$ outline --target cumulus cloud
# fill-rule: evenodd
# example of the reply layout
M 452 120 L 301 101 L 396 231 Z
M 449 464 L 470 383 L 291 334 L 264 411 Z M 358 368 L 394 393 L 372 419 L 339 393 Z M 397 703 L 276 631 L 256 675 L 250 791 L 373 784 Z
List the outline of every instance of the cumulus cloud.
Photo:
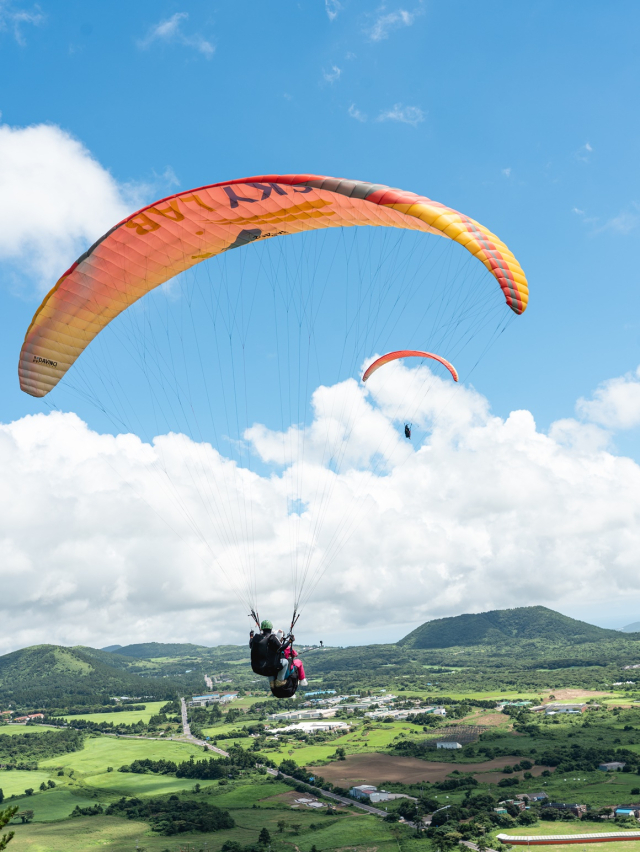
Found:
M 577 410 L 580 416 L 587 420 L 612 430 L 622 430 L 637 427 L 640 423 L 640 366 L 635 372 L 607 380 L 597 388 L 590 399 L 580 399 L 577 404 Z
M 25 46 L 26 42 L 24 34 L 24 25 L 40 26 L 46 19 L 37 5 L 30 10 L 25 9 L 5 0 L 0 0 L 0 31 L 7 31 L 11 32 L 16 42 L 21 46 Z
M 511 167 L 508 167 L 501 170 L 502 174 L 508 179 L 511 175 L 511 171 L 512 171 Z
M 7 264 L 7 273 L 18 281 L 28 277 L 35 280 L 44 289 L 48 289 L 77 256 L 101 235 L 140 203 L 145 187 L 120 184 L 99 164 L 79 141 L 57 126 L 41 124 L 23 128 L 0 125 L 0 195 L 4 201 L 0 208 L 0 262 Z
M 412 12 L 402 9 L 398 9 L 391 12 L 385 12 L 382 6 L 375 20 L 371 26 L 367 28 L 366 32 L 370 40 L 374 42 L 378 42 L 387 39 L 392 31 L 399 28 L 412 26 L 417 16 L 421 10 L 417 10 Z
M 339 0 L 325 0 L 325 10 L 328 17 L 330 21 L 334 21 L 337 16 L 341 10 L 342 6 Z
M 348 114 L 353 118 L 358 121 L 363 123 L 367 121 L 367 115 L 358 109 L 355 104 L 351 104 L 348 110 Z
M 159 22 L 151 27 L 145 37 L 137 42 L 139 48 L 146 49 L 155 43 L 160 42 L 171 44 L 176 44 L 193 49 L 201 53 L 207 58 L 211 58 L 215 51 L 214 45 L 198 33 L 188 34 L 184 32 L 183 23 L 187 21 L 190 16 L 185 12 L 177 12 L 167 19 Z
M 639 373 L 622 379 L 632 404 L 621 404 L 609 382 L 595 392 L 591 407 L 580 408 L 593 422 L 559 421 L 546 433 L 538 429 L 530 411 L 514 411 L 506 419 L 493 415 L 487 400 L 470 387 L 458 386 L 430 374 L 425 366 L 413 371 L 398 363 L 371 377 L 366 387 L 352 380 L 314 391 L 314 420 L 306 436 L 304 469 L 289 464 L 281 449 L 302 440 L 295 424 L 283 435 L 256 423 L 244 436 L 265 467 L 263 474 L 241 470 L 209 446 L 172 433 L 146 445 L 133 435 L 100 435 L 71 414 L 33 415 L 0 427 L 0 572 L 3 651 L 36 642 L 103 644 L 156 639 L 210 642 L 242 640 L 247 614 L 232 595 L 233 571 L 219 572 L 212 556 L 229 569 L 254 540 L 261 585 L 261 611 L 284 623 L 290 603 L 263 578 L 289 576 L 292 520 L 317 569 L 327 568 L 304 611 L 301 631 L 316 636 L 367 626 L 412 623 L 461 612 L 540 603 L 558 608 L 640 597 L 640 524 L 640 465 L 606 450 L 606 426 L 640 422 Z M 208 482 L 226 485 L 225 524 L 207 526 L 207 509 L 188 472 L 195 458 Z M 414 436 L 426 429 L 423 443 L 405 441 L 398 416 L 409 393 L 423 387 L 428 376 L 430 392 L 416 401 Z M 247 489 L 253 494 L 252 537 L 232 508 Z M 327 466 L 322 451 L 328 433 L 343 450 L 338 468 Z M 307 498 L 291 512 L 291 493 L 302 478 Z M 187 511 L 178 511 L 169 480 Z M 207 546 L 195 531 L 207 528 Z M 349 423 L 340 412 L 351 411 Z M 319 494 L 332 495 L 320 504 Z
M 404 106 L 400 103 L 396 103 L 391 109 L 384 111 L 378 116 L 377 121 L 381 122 L 386 121 L 394 121 L 411 125 L 415 127 L 425 119 L 425 114 L 419 107 L 413 106 Z
M 340 77 L 342 72 L 340 68 L 336 65 L 332 65 L 330 70 L 328 71 L 323 70 L 323 79 L 328 83 L 332 84 L 338 81 Z

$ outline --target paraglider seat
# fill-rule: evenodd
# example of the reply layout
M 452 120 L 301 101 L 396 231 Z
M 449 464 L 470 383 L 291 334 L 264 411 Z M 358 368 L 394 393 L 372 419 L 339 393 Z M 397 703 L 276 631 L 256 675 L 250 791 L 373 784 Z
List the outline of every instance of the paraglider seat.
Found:
M 280 686 L 271 685 L 271 691 L 274 697 L 279 698 L 290 698 L 294 696 L 297 690 L 299 684 L 298 671 L 296 666 L 290 664 L 287 674 L 284 685 Z

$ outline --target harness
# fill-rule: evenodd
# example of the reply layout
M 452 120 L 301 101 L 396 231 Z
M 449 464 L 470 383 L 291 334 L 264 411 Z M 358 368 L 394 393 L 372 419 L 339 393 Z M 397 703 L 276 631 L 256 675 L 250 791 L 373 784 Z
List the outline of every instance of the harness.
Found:
M 294 664 L 293 630 L 300 616 L 296 609 L 294 609 L 289 634 L 283 638 L 283 643 L 286 647 L 291 649 L 288 665 L 285 677 L 286 680 L 290 677 L 294 666 Z M 251 609 L 248 617 L 252 618 L 259 632 L 261 629 L 261 625 L 259 615 L 254 609 Z M 286 645 L 287 641 L 290 644 Z

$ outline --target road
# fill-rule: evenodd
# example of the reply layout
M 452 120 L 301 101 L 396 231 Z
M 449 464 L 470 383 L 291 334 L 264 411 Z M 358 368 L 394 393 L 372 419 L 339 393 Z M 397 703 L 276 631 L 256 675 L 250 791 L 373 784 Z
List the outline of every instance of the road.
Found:
M 205 682 L 208 689 L 213 690 L 214 684 L 213 685 L 213 680 L 208 675 L 204 675 Z
M 190 730 L 190 726 L 188 722 L 188 718 L 186 702 L 183 696 L 181 699 L 181 708 L 182 718 L 183 736 L 188 742 L 205 747 L 209 750 L 226 757 L 230 755 L 225 751 L 218 748 L 203 740 L 197 738 L 192 735 Z
M 322 788 L 310 788 L 327 798 L 339 802 L 345 805 L 350 805 L 363 811 L 378 816 L 383 817 L 387 816 L 387 811 L 357 801 L 350 798 L 344 797 Z M 188 722 L 186 701 L 181 697 L 182 721 L 184 738 L 190 742 L 201 746 L 205 746 L 209 750 L 226 757 L 230 756 L 227 752 L 212 745 L 205 741 L 196 738 L 192 736 Z M 302 783 L 300 781 L 277 770 L 265 767 L 267 773 L 275 777 L 279 774 L 283 777 L 295 782 L 296 783 Z M 405 821 L 406 825 L 413 826 L 413 822 Z M 488 850 L 488 852 L 493 852 L 493 850 Z

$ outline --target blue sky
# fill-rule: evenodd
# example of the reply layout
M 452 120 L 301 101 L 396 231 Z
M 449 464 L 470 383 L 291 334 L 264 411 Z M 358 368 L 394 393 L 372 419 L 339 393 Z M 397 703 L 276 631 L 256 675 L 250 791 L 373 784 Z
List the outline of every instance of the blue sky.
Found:
M 527 313 L 513 322 L 473 375 L 473 386 L 499 418 L 520 409 L 530 412 L 542 434 L 558 421 L 576 417 L 576 401 L 583 399 L 578 419 L 589 427 L 608 429 L 608 450 L 640 461 L 636 369 L 640 363 L 640 296 L 636 258 L 640 228 L 640 180 L 637 162 L 640 139 L 638 33 L 640 9 L 635 2 L 488 3 L 475 7 L 428 2 L 390 3 L 309 0 L 297 3 L 122 3 L 42 2 L 38 5 L 0 0 L 0 109 L 4 128 L 16 133 L 46 124 L 59 129 L 95 159 L 108 186 L 96 199 L 116 198 L 91 214 L 66 242 L 61 232 L 69 210 L 55 211 L 37 191 L 37 171 L 25 177 L 25 192 L 33 192 L 40 211 L 33 221 L 23 212 L 15 244 L 0 238 L 2 333 L 0 337 L 0 420 L 7 424 L 44 407 L 19 391 L 15 370 L 22 336 L 44 291 L 65 268 L 46 263 L 46 251 L 62 265 L 89 244 L 127 209 L 178 190 L 252 174 L 306 172 L 357 178 L 412 190 L 467 213 L 500 235 L 517 256 L 529 279 L 531 298 Z M 595 413 L 599 386 L 622 376 L 625 415 Z M 587 597 L 573 612 L 610 624 L 636 620 L 636 602 L 605 617 Z M 523 590 L 519 598 L 497 600 L 496 605 L 536 602 Z M 19 217 L 8 203 L 0 220 L 13 226 Z M 15 184 L 4 200 L 19 197 Z M 618 563 L 604 560 L 603 572 Z M 64 205 L 75 203 L 71 189 Z M 362 619 L 348 630 L 364 629 Z
M 600 381 L 634 368 L 640 362 L 636 249 L 638 234 L 638 58 L 634 40 L 640 12 L 634 3 L 488 3 L 479 14 L 463 14 L 459 6 L 426 2 L 406 5 L 343 2 L 329 5 L 316 1 L 293 4 L 210 4 L 142 3 L 87 7 L 86 3 L 3 4 L 0 104 L 4 123 L 15 126 L 53 122 L 77 137 L 119 182 L 149 183 L 158 194 L 247 174 L 306 171 L 361 178 L 415 190 L 469 213 L 500 234 L 520 259 L 531 284 L 531 306 L 509 338 L 507 349 L 496 350 L 478 382 L 500 414 L 521 406 L 531 409 L 543 425 L 571 413 L 575 399 L 588 394 Z M 12 416 L 18 415 L 25 402 L 16 394 L 12 358 L 35 302 L 4 292 L 6 327 L 1 385 Z M 170 170 L 179 183 L 161 179 Z

